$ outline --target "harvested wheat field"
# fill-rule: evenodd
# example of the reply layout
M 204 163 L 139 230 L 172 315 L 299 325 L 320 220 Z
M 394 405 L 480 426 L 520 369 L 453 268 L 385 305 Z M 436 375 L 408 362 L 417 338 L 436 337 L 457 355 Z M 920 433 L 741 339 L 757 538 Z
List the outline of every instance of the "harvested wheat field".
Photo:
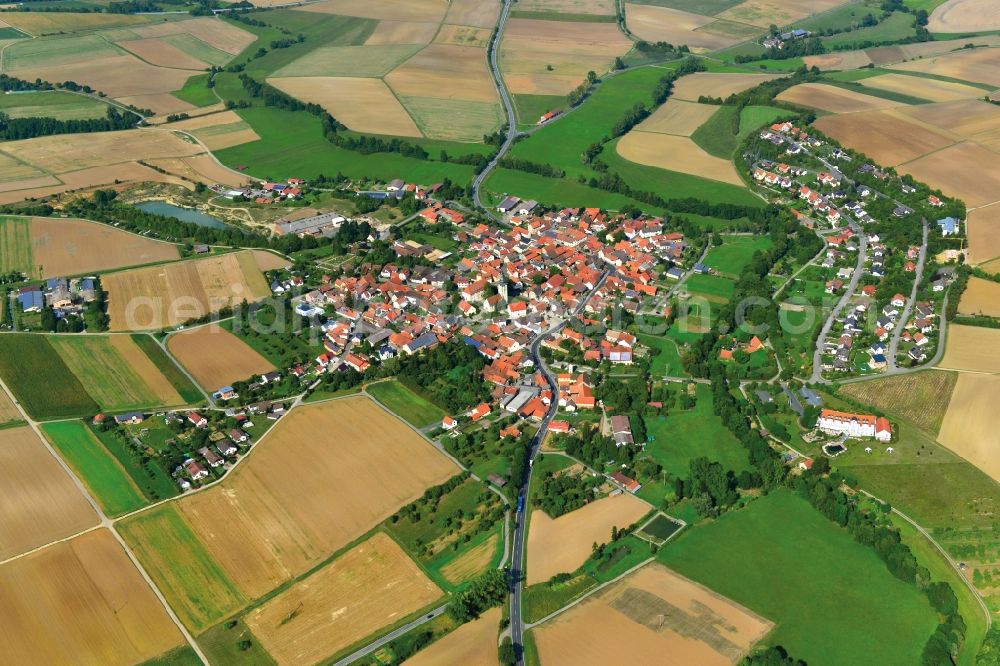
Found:
M 500 65 L 505 81 L 512 92 L 522 94 L 565 95 L 580 84 L 590 70 L 600 73 L 607 71 L 615 57 L 625 54 L 631 47 L 631 42 L 625 38 L 614 23 L 572 22 L 513 18 L 508 21 L 501 44 Z
M 959 305 L 958 312 L 967 315 L 984 315 L 992 317 L 1000 317 L 1000 283 L 994 282 L 973 276 L 968 280 L 966 289 L 963 293 Z
M 943 191 L 948 195 L 962 199 L 970 207 L 984 206 L 1000 199 L 1000 154 L 983 147 L 975 143 L 966 141 L 929 154 L 899 167 L 900 172 L 909 173 L 915 178 Z
M 773 623 L 656 563 L 652 563 L 594 595 L 553 619 L 535 628 L 533 634 L 541 662 L 549 666 L 602 666 L 609 663 L 660 664 L 667 653 L 675 663 L 723 666 L 736 663 L 773 628 Z
M 899 108 L 900 112 L 919 121 L 952 133 L 964 138 L 970 138 L 983 133 L 989 133 L 1000 128 L 1000 107 L 981 100 L 964 100 L 934 104 L 925 104 Z
M 1000 35 L 981 35 L 949 40 L 918 42 L 899 46 L 906 59 L 917 59 L 940 55 L 964 49 L 968 44 L 972 44 L 976 47 L 991 47 L 1000 46 Z
M 124 27 L 132 27 L 145 24 L 157 19 L 151 15 L 98 13 L 71 13 L 33 12 L 4 12 L 3 21 L 10 26 L 35 37 L 50 35 Z
M 130 31 L 144 38 L 166 37 L 181 44 L 192 43 L 185 39 L 173 40 L 176 36 L 187 35 L 202 42 L 198 49 L 205 52 L 205 47 L 225 52 L 231 56 L 237 55 L 256 40 L 256 36 L 248 31 L 214 17 L 199 17 L 180 21 L 164 22 L 141 26 Z
M 918 72 L 992 85 L 1000 87 L 1000 51 L 990 48 L 979 48 L 959 51 L 943 55 L 915 60 L 894 65 L 893 69 Z
M 484 28 L 479 28 L 470 26 L 450 25 L 441 25 L 441 27 L 434 39 L 434 43 L 464 46 L 484 47 L 488 44 L 491 34 L 491 30 Z
M 984 91 L 979 88 L 957 83 L 902 74 L 885 74 L 865 79 L 860 82 L 863 86 L 912 96 L 936 102 L 943 102 L 967 99 L 977 99 L 983 97 Z
M 153 592 L 110 532 L 100 529 L 0 566 L 0 597 L 5 601 L 0 608 L 0 636 L 4 646 L 4 660 L 13 664 L 135 664 L 154 658 L 184 643 L 184 639 Z
M 425 48 L 387 75 L 385 81 L 397 96 L 418 96 L 432 94 L 437 98 L 487 102 L 496 102 L 499 97 L 487 66 L 484 49 L 473 47 L 433 44 Z
M 578 14 L 589 15 L 615 15 L 615 0 L 519 0 L 516 7 L 517 11 L 526 12 L 536 12 Z
M 416 124 L 383 81 L 375 78 L 335 77 L 282 77 L 268 79 L 268 83 L 296 98 L 321 105 L 335 117 L 353 130 L 368 133 L 416 137 L 423 136 Z
M 427 45 L 433 39 L 439 28 L 439 24 L 435 22 L 422 22 L 383 20 L 378 22 L 375 29 L 365 42 L 365 45 L 416 44 Z
M 620 139 L 617 145 L 617 151 L 623 158 L 636 163 L 688 174 L 741 186 L 744 184 L 731 161 L 710 155 L 687 137 L 633 130 Z
M 0 183 L 4 183 L 5 189 L 10 189 L 6 186 L 15 186 L 20 182 L 30 180 L 41 180 L 52 177 L 47 175 L 45 171 L 37 166 L 21 161 L 8 154 L 0 152 Z
M 449 24 L 494 29 L 499 15 L 500 3 L 495 3 L 488 0 L 451 0 L 447 13 L 444 19 L 444 23 Z
M 122 41 L 117 42 L 118 45 L 143 60 L 156 66 L 195 70 L 206 70 L 210 64 L 200 60 L 170 43 L 160 38 L 147 38 L 143 39 Z
M 132 162 L 91 168 L 59 174 L 59 179 L 43 180 L 28 180 L 9 183 L 7 188 L 0 190 L 0 203 L 9 203 L 20 202 L 26 197 L 40 197 L 72 191 L 92 189 L 101 186 L 112 186 L 119 188 L 128 183 L 141 182 L 161 182 L 185 186 L 189 189 L 193 189 L 194 185 L 170 174 L 163 174 L 145 166 Z
M 990 261 L 1000 256 L 1000 205 L 992 205 L 983 208 L 979 208 L 968 212 L 968 218 L 966 224 L 966 231 L 968 236 L 969 262 L 973 264 L 982 264 Z
M 85 220 L 73 219 L 33 218 L 31 222 L 31 242 L 35 265 L 41 268 L 37 277 L 67 276 L 109 270 L 148 263 L 174 260 L 179 257 L 177 246 L 130 233 L 105 224 Z
M 681 136 L 689 136 L 699 127 L 715 114 L 719 107 L 712 105 L 700 104 L 682 101 L 675 99 L 668 99 L 666 103 L 658 107 L 648 118 L 638 125 L 636 129 L 642 131 L 669 134 Z
M 939 366 L 940 368 L 986 373 L 1000 373 L 1000 329 L 994 329 L 953 324 L 947 329 L 945 354 Z
M 196 155 L 198 156 L 147 160 L 149 164 L 165 170 L 179 179 L 187 179 L 186 186 L 190 187 L 191 183 L 200 181 L 207 184 L 220 183 L 235 187 L 239 187 L 246 184 L 249 180 L 247 176 L 227 168 L 218 163 L 213 155 L 209 154 Z
M 953 139 L 945 134 L 931 129 L 894 110 L 875 111 L 825 116 L 816 120 L 815 127 L 845 145 L 863 152 L 881 165 L 894 166 L 913 160 L 932 151 L 939 150 L 953 144 Z
M 804 57 L 803 61 L 808 68 L 816 67 L 823 71 L 855 69 L 867 66 L 872 61 L 868 53 L 864 51 L 845 51 Z
M 973 32 L 982 32 L 1000 29 L 1000 6 L 993 0 L 948 0 L 934 9 L 929 18 L 928 29 L 933 32 L 950 33 Z
M 466 666 L 499 666 L 498 655 L 496 646 L 501 614 L 501 608 L 492 608 L 473 621 L 465 624 L 423 650 L 404 662 L 404 666 L 438 666 L 452 664 Z
M 321 47 L 309 52 L 273 73 L 269 78 L 270 81 L 287 77 L 382 77 L 414 55 L 421 50 L 422 44 L 379 44 L 378 45 L 334 46 Z
M 98 516 L 86 498 L 31 428 L 27 426 L 3 430 L 0 439 L 0 561 L 98 525 Z
M 164 116 L 180 112 L 190 113 L 202 110 L 168 93 L 164 92 L 146 94 L 123 96 L 115 99 L 122 104 L 151 109 L 157 114 Z
M 407 0 L 403 3 L 396 0 L 325 0 L 315 3 L 298 6 L 295 11 L 307 11 L 377 19 L 389 19 L 399 21 L 440 22 L 448 8 L 448 0 Z
M 17 77 L 31 80 L 38 78 L 54 81 L 72 80 L 88 85 L 112 98 L 122 98 L 130 96 L 172 92 L 181 89 L 191 74 L 191 70 L 159 67 L 145 63 L 132 54 L 122 55 L 113 55 L 85 61 L 75 61 L 71 63 L 37 67 L 31 66 L 17 69 Z
M 262 271 L 268 271 L 288 268 L 292 264 L 289 260 L 273 252 L 266 250 L 251 250 L 258 268 Z M 303 218 L 294 218 L 298 220 Z
M 494 534 L 480 544 L 468 550 L 448 564 L 441 568 L 441 573 L 450 583 L 459 584 L 472 579 L 481 574 L 490 564 L 496 551 L 500 535 Z
M 848 0 L 747 0 L 718 14 L 717 18 L 750 24 L 765 28 L 772 24 L 783 26 L 817 13 L 821 13 L 844 4 Z
M 356 397 L 296 409 L 282 419 L 249 459 L 219 486 L 179 502 L 179 507 L 206 549 L 248 598 L 258 597 L 295 575 L 301 574 L 423 493 L 428 487 L 441 483 L 460 471 L 454 464 L 402 422 L 365 397 Z
M 169 351 L 191 374 L 202 387 L 211 392 L 221 387 L 277 369 L 272 363 L 252 349 L 237 336 L 214 324 L 195 328 L 174 334 L 168 339 L 167 346 Z
M 650 507 L 632 495 L 625 494 L 603 498 L 555 519 L 551 518 L 541 510 L 534 510 L 531 515 L 527 547 L 527 585 L 546 581 L 558 573 L 572 572 L 585 562 L 591 551 L 592 543 L 606 543 L 612 527 L 628 527 L 650 511 Z
M 232 123 L 221 123 L 205 127 L 191 132 L 198 139 L 211 151 L 215 151 L 259 140 L 259 136 L 248 123 L 237 116 Z
M 809 108 L 813 108 L 834 113 L 846 113 L 877 110 L 890 108 L 903 105 L 901 103 L 852 91 L 834 86 L 817 83 L 803 83 L 788 89 L 779 94 L 776 99 Z
M 724 99 L 731 95 L 754 87 L 767 80 L 776 78 L 776 75 L 762 74 L 720 73 L 698 72 L 681 78 L 674 85 L 672 99 L 685 100 L 696 102 L 700 96 L 716 97 Z
M 442 592 L 417 566 L 393 540 L 379 531 L 368 540 L 348 551 L 318 572 L 299 582 L 247 615 L 245 621 L 257 638 L 279 665 L 316 663 L 333 655 L 385 626 L 393 623 L 441 598 Z M 488 646 L 496 653 L 495 644 Z
M 996 397 L 1000 392 L 1000 376 L 965 373 L 961 373 L 950 402 L 938 438 L 939 442 L 977 467 L 1000 483 L 1000 434 L 995 423 Z
M 108 294 L 111 331 L 146 330 L 170 327 L 240 303 L 256 301 L 271 295 L 267 283 L 250 252 L 242 251 L 218 256 L 114 273 L 103 276 L 102 283 Z
M 711 23 L 716 19 L 696 14 L 666 7 L 641 4 L 625 3 L 625 15 L 628 29 L 641 39 L 651 42 L 665 41 L 677 45 L 686 44 L 693 52 L 707 52 L 727 47 L 738 42 L 739 38 L 696 30 Z

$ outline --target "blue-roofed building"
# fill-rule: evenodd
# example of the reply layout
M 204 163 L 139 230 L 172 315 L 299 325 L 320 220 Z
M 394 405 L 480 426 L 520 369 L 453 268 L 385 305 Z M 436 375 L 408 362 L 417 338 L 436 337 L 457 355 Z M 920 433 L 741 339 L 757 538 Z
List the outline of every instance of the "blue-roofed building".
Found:
M 945 236 L 953 235 L 958 233 L 959 220 L 953 217 L 947 217 L 936 221 L 941 230 L 942 235 Z
M 792 31 L 792 36 L 795 38 L 800 38 L 805 37 L 812 33 L 810 31 L 803 29 L 796 29 Z
M 25 313 L 39 312 L 44 308 L 44 298 L 41 290 L 32 290 L 23 292 L 18 295 L 18 301 L 21 308 Z
M 423 349 L 430 348 L 438 343 L 438 337 L 433 333 L 428 333 L 417 338 L 404 345 L 403 350 L 408 354 L 413 354 Z
M 712 271 L 708 266 L 704 264 L 699 262 L 694 264 L 693 268 L 694 272 L 701 274 L 708 274 Z
M 481 346 L 481 342 L 474 339 L 468 336 L 464 336 L 463 339 L 464 343 L 475 348 L 475 349 L 479 350 Z

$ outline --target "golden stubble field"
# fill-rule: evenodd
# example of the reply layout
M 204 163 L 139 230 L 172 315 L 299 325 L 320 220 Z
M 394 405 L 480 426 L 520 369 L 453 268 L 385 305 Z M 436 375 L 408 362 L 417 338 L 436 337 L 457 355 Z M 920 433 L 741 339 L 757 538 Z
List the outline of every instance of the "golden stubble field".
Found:
M 966 289 L 961 298 L 958 311 L 962 314 L 973 315 L 979 314 L 994 317 L 1000 317 L 1000 284 L 974 276 L 969 278 Z
M 640 131 L 662 133 L 683 136 L 690 136 L 695 130 L 706 122 L 718 111 L 719 107 L 712 105 L 692 103 L 670 98 L 655 110 L 652 114 L 635 128 Z
M 1000 29 L 1000 6 L 994 0 L 948 0 L 934 9 L 929 18 L 928 29 L 933 32 L 951 33 L 972 32 L 981 32 Z
M 262 299 L 270 295 L 269 287 L 251 252 L 242 251 L 222 255 L 112 273 L 102 277 L 102 285 L 108 293 L 108 309 L 112 331 L 149 330 L 174 326 L 224 308 Z
M 969 241 L 969 262 L 975 264 L 983 264 L 988 263 L 1000 256 L 1000 203 L 969 211 L 966 227 Z M 991 272 L 997 272 L 994 268 Z
M 611 663 L 653 664 L 661 662 L 666 654 L 676 663 L 723 666 L 736 663 L 774 627 L 772 623 L 729 600 L 653 562 L 547 622 L 532 630 L 541 662 L 550 666 L 601 666 Z
M 947 328 L 945 354 L 939 366 L 942 368 L 985 373 L 1000 373 L 1000 329 L 993 329 L 953 324 Z
M 663 41 L 678 45 L 684 44 L 697 53 L 722 49 L 738 42 L 740 38 L 710 32 L 702 29 L 713 23 L 715 18 L 671 8 L 645 4 L 625 3 L 626 22 L 630 31 L 643 40 L 654 42 Z
M 640 164 L 693 175 L 739 186 L 745 185 L 731 162 L 709 154 L 688 137 L 669 134 L 632 130 L 617 142 L 617 153 L 627 160 Z
M 937 80 L 902 74 L 884 74 L 864 79 L 860 82 L 863 86 L 886 91 L 908 95 L 935 102 L 953 101 L 967 99 L 977 99 L 983 97 L 984 91 L 980 88 L 954 82 Z
M 70 275 L 109 270 L 142 264 L 173 260 L 179 257 L 177 246 L 170 243 L 154 240 L 130 233 L 105 224 L 84 220 L 73 219 L 33 218 L 31 222 L 32 251 L 35 265 L 41 268 L 39 277 Z
M 185 367 L 202 387 L 209 391 L 214 391 L 221 387 L 277 369 L 273 364 L 250 347 L 235 335 L 217 325 L 212 324 L 191 329 L 172 335 L 167 342 L 168 351 Z
M 717 18 L 750 24 L 765 28 L 772 24 L 783 26 L 811 15 L 824 12 L 844 4 L 848 0 L 747 0 L 719 13 Z
M 941 190 L 947 194 L 962 199 L 970 207 L 980 207 L 1000 200 L 1000 154 L 975 142 L 965 141 L 929 154 L 900 166 L 898 170 Z
M 901 103 L 829 85 L 818 83 L 804 83 L 788 89 L 779 94 L 776 99 L 798 105 L 836 113 L 847 113 L 885 109 L 903 105 Z
M 1000 87 L 1000 58 L 995 48 L 977 48 L 961 50 L 941 55 L 918 59 L 894 65 L 893 69 L 918 72 L 992 85 Z
M 492 608 L 473 621 L 465 624 L 402 663 L 406 666 L 440 666 L 450 664 L 466 666 L 499 666 L 496 644 L 501 614 L 501 608 Z
M 1000 482 L 1000 432 L 996 427 L 994 416 L 996 408 L 997 397 L 1000 393 L 1000 375 L 961 373 L 951 398 L 938 438 L 942 444 L 983 471 L 996 481 Z
M 649 506 L 629 493 L 600 499 L 553 520 L 544 511 L 536 510 L 531 513 L 527 547 L 527 585 L 548 581 L 555 574 L 573 572 L 586 561 L 591 552 L 593 543 L 604 543 L 608 541 L 612 527 L 622 528 L 630 526 L 651 510 Z
M 379 531 L 366 541 L 346 552 L 328 565 L 247 614 L 245 620 L 255 636 L 280 666 L 314 663 L 331 656 L 385 626 L 393 623 L 439 599 L 443 593 L 389 536 Z M 487 646 L 496 654 L 495 644 Z
M 247 597 L 256 598 L 312 566 L 356 538 L 423 493 L 426 488 L 444 482 L 460 469 L 402 422 L 365 397 L 354 397 L 295 409 L 279 423 L 249 459 L 220 486 L 181 501 L 178 505 L 186 520 L 216 562 Z
M 184 643 L 183 637 L 121 546 L 107 530 L 100 529 L 44 549 L 0 566 L 0 639 L 4 646 L 4 661 L 13 664 L 87 664 L 130 665 L 154 658 Z
M 14 556 L 97 525 L 98 517 L 90 503 L 31 428 L 26 426 L 0 430 L 0 560 Z
M 942 132 L 934 130 L 892 109 L 825 116 L 816 120 L 815 127 L 845 145 L 858 148 L 881 165 L 896 166 L 920 157 L 932 151 L 940 150 L 954 144 L 953 138 Z

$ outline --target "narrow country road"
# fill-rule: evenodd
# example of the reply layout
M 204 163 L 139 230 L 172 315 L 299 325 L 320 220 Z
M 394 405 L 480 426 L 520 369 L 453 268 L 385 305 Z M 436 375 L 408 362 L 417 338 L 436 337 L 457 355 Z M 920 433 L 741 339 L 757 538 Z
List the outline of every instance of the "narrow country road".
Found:
M 374 652 L 401 636 L 429 621 L 443 614 L 448 609 L 448 604 L 444 604 L 423 615 L 418 618 L 388 633 L 366 646 L 334 663 L 333 666 L 346 666 Z
M 504 142 L 491 160 L 476 177 L 472 184 L 474 204 L 484 210 L 492 218 L 496 218 L 482 202 L 480 190 L 483 183 L 511 147 L 518 135 L 516 124 L 516 117 L 511 99 L 501 74 L 498 61 L 500 44 L 513 0 L 504 0 L 498 21 L 495 34 L 488 55 L 488 63 L 504 108 L 507 121 L 507 132 Z
M 887 355 L 888 366 L 885 373 L 893 373 L 898 369 L 897 361 L 898 349 L 902 333 L 913 311 L 920 284 L 922 279 L 928 244 L 928 221 L 923 217 L 922 242 L 915 271 L 912 289 L 898 324 L 893 332 Z

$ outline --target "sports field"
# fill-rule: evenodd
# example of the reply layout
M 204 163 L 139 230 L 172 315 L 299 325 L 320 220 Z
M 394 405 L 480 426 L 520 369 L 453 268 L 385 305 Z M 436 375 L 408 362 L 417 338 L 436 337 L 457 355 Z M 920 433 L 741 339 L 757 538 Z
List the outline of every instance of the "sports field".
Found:
M 186 627 L 196 631 L 203 630 L 242 607 L 247 600 L 205 549 L 179 511 L 176 502 L 155 508 L 119 523 L 117 527 Z
M 738 662 L 773 626 L 768 620 L 656 563 L 651 563 L 534 630 L 533 635 L 542 663 L 560 666 L 597 666 L 620 660 L 629 663 L 659 663 L 666 654 L 680 663 L 724 666 Z
M 499 666 L 498 655 L 495 647 L 501 616 L 501 608 L 492 608 L 484 613 L 477 619 L 465 624 L 416 654 L 405 662 L 409 666 L 438 666 L 444 664 L 460 664 L 472 666 Z
M 238 337 L 217 325 L 206 325 L 177 333 L 168 338 L 167 347 L 170 353 L 185 367 L 204 389 L 211 392 L 237 381 L 247 380 L 253 377 L 276 369 L 273 364 L 250 347 Z
M 960 325 L 950 325 L 947 330 L 945 354 L 940 364 L 942 368 L 992 373 L 1000 373 L 1000 330 Z
M 318 662 L 357 642 L 380 628 L 403 618 L 440 598 L 442 593 L 390 537 L 379 531 L 366 541 L 343 554 L 319 571 L 302 580 L 247 615 L 245 621 L 279 666 Z
M 271 295 L 267 283 L 250 252 L 242 251 L 218 256 L 108 274 L 102 277 L 102 283 L 108 294 L 109 312 L 112 330 L 149 330 L 173 326 L 218 310 L 239 305 L 242 301 L 253 302 Z
M 536 510 L 531 513 L 527 545 L 527 572 L 526 581 L 528 585 L 544 582 L 559 573 L 571 573 L 584 563 L 590 554 L 593 543 L 605 543 L 609 541 L 612 527 L 628 527 L 650 511 L 651 507 L 630 494 L 626 493 L 617 496 L 600 499 L 555 519 L 550 518 L 544 511 Z
M 56 353 L 80 382 L 88 394 L 104 409 L 110 411 L 124 411 L 146 408 L 180 406 L 186 403 L 168 378 L 166 378 L 129 335 L 104 335 L 100 336 L 50 336 L 49 342 Z
M 0 559 L 5 559 L 95 526 L 98 522 L 97 514 L 69 476 L 29 426 L 4 429 L 0 438 Z
M 398 416 L 417 428 L 421 428 L 440 423 L 445 414 L 443 410 L 414 392 L 398 381 L 393 381 L 373 383 L 365 391 Z
M 81 383 L 51 345 L 48 337 L 30 334 L 5 334 L 0 337 L 0 376 L 29 415 L 36 419 L 94 416 L 100 408 L 88 394 Z
M 4 635 L 4 660 L 19 664 L 90 663 L 113 664 L 135 664 L 154 658 L 182 644 L 185 640 L 121 546 L 107 530 L 101 529 L 0 566 L 0 598 L 5 599 L 0 609 L 0 634 Z
M 85 484 L 107 515 L 116 516 L 135 510 L 147 504 L 143 494 L 116 460 L 93 435 L 81 421 L 63 421 L 43 425 L 42 429 L 46 436 Z
M 451 477 L 458 468 L 405 425 L 369 400 L 357 397 L 296 409 L 282 419 L 256 448 L 255 453 L 220 485 L 177 502 L 171 521 L 190 535 L 190 551 L 181 555 L 193 562 L 207 559 L 216 561 L 228 590 L 219 604 L 203 594 L 197 577 L 166 564 L 155 566 L 166 584 L 178 597 L 200 600 L 195 607 L 185 601 L 188 620 L 206 628 L 233 610 L 240 600 L 258 598 L 293 576 L 301 574 L 435 485 Z M 167 562 L 188 547 L 186 538 L 149 547 L 143 560 Z
M 965 373 L 960 373 L 947 409 L 938 437 L 942 444 L 974 465 L 1000 483 L 1000 443 L 993 420 L 996 398 L 1000 389 L 1000 376 Z
M 939 623 L 922 592 L 892 576 L 871 548 L 856 543 L 846 532 L 789 491 L 778 490 L 736 512 L 727 513 L 713 523 L 682 534 L 656 556 L 669 567 L 772 620 L 776 624 L 766 643 L 783 646 L 796 657 L 810 663 L 853 663 L 912 664 L 919 661 L 922 648 Z M 885 607 L 894 609 L 890 616 L 884 612 Z M 739 556 L 732 556 L 735 543 Z

